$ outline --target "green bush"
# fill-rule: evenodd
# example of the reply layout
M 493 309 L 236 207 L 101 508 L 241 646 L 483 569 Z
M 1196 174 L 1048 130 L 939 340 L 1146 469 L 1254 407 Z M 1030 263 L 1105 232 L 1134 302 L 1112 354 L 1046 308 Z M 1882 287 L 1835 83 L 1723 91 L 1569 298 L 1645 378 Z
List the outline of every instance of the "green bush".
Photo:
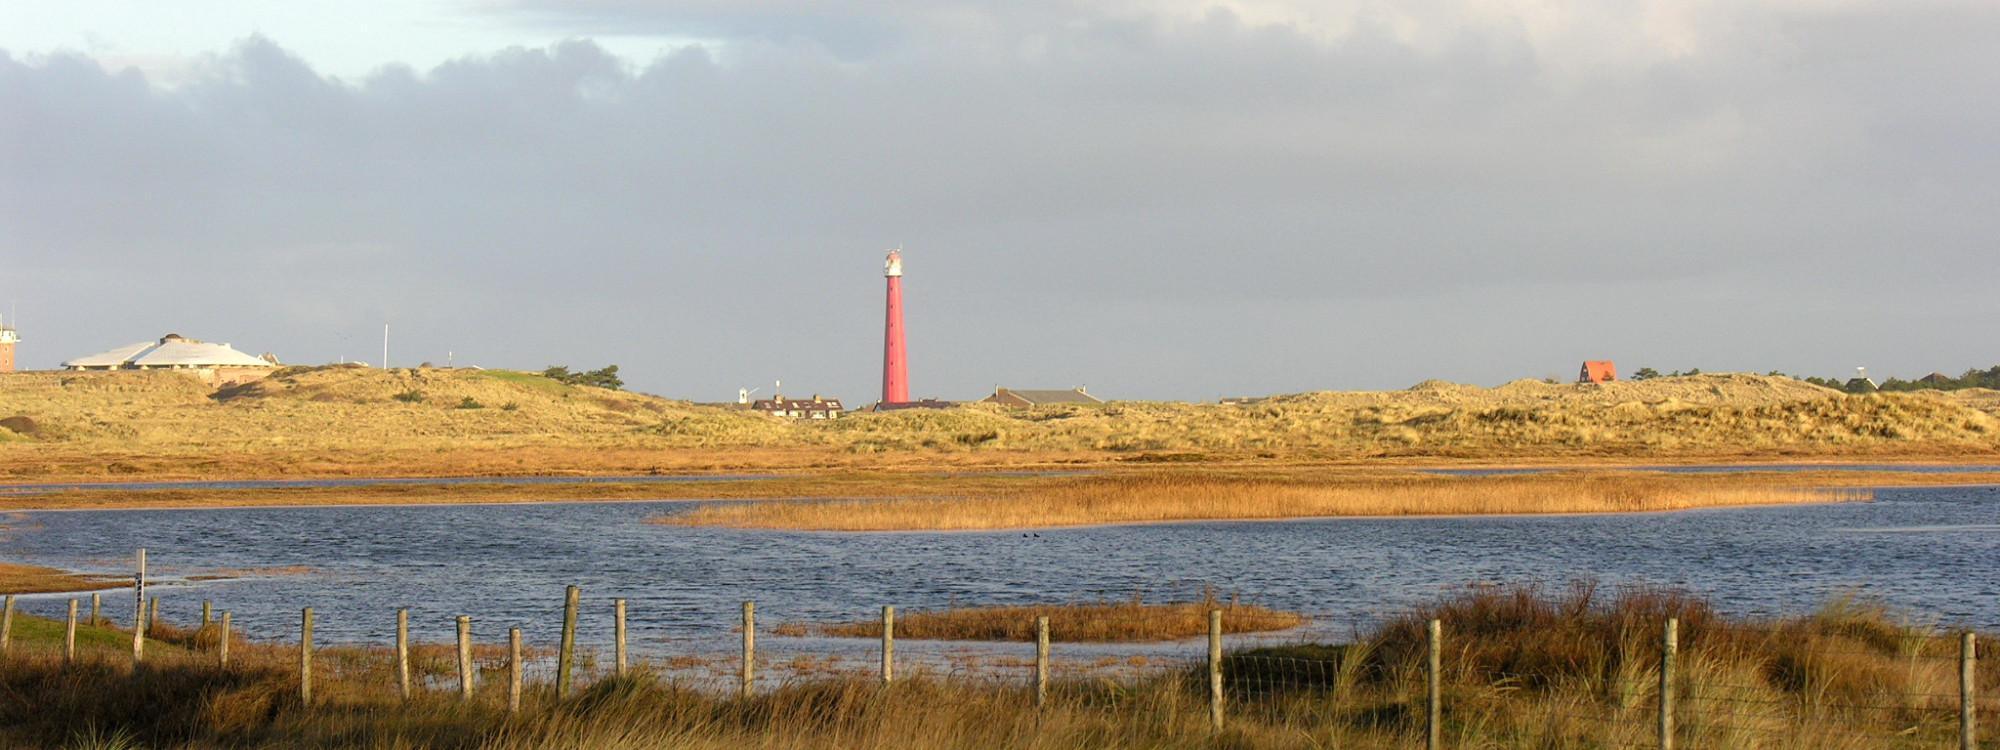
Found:
M 481 409 L 485 406 L 471 396 L 465 396 L 457 406 L 458 409 Z
M 600 369 L 586 372 L 572 372 L 567 366 L 553 365 L 545 369 L 542 374 L 545 377 L 569 385 L 587 386 L 618 390 L 622 388 L 623 382 L 618 375 L 619 366 L 612 364 Z
M 426 400 L 426 396 L 422 391 L 413 389 L 392 395 L 395 400 L 406 403 L 421 403 Z

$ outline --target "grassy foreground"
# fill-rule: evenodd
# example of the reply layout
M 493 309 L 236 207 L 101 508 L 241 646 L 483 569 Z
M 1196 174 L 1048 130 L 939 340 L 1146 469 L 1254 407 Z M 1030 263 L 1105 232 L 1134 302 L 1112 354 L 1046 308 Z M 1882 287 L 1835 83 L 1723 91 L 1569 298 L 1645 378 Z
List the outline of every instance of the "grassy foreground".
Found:
M 1141 675 L 1060 678 L 1052 685 L 1047 706 L 1038 710 L 1028 681 L 924 676 L 887 686 L 860 677 L 796 681 L 744 698 L 697 689 L 650 671 L 596 681 L 561 699 L 546 684 L 532 683 L 519 714 L 505 711 L 503 682 L 488 675 L 469 704 L 446 689 L 424 690 L 409 704 L 397 700 L 392 676 L 359 653 L 322 655 L 311 706 L 298 699 L 296 656 L 289 648 L 240 644 L 227 670 L 206 653 L 164 653 L 137 671 L 110 652 L 92 651 L 77 663 L 22 649 L 0 662 L 0 744 L 25 747 L 594 748 L 1405 748 L 1422 744 L 1424 621 L 1435 616 L 1446 624 L 1442 680 L 1443 734 L 1448 747 L 1566 749 L 1652 745 L 1657 717 L 1661 622 L 1679 618 L 1680 648 L 1674 679 L 1679 746 L 1709 748 L 1933 748 L 1951 745 L 1956 727 L 1956 638 L 1908 624 L 1881 610 L 1838 602 L 1811 616 L 1770 622 L 1727 619 L 1696 599 L 1650 591 L 1600 592 L 1580 586 L 1555 593 L 1526 589 L 1476 589 L 1398 616 L 1348 642 L 1231 651 L 1223 662 L 1226 722 L 1220 733 L 1209 729 L 1206 671 L 1197 663 Z M 2000 660 L 1987 659 L 1975 668 L 1981 721 L 1994 720 Z
M 1784 479 L 1699 475 L 1603 474 L 1459 477 L 1414 475 L 1326 480 L 1284 480 L 1221 478 L 1197 475 L 1077 478 L 1029 490 L 959 498 L 901 497 L 848 500 L 776 500 L 706 505 L 653 520 L 673 525 L 848 531 L 1007 529 L 1210 520 L 1258 520 L 1317 517 L 1640 512 L 1761 505 L 1858 501 L 1872 498 L 1869 490 L 1803 488 L 1774 484 Z

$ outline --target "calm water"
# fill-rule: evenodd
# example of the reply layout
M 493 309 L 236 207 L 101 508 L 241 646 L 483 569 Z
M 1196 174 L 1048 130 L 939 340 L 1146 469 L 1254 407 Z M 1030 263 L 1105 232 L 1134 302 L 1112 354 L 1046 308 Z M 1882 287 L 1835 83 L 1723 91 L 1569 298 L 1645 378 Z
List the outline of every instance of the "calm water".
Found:
M 1322 615 L 1317 631 L 1343 629 L 1469 583 L 1597 581 L 1679 587 L 1706 594 L 1728 611 L 1752 615 L 1798 614 L 1846 592 L 1879 599 L 1939 624 L 2000 628 L 2000 487 L 1884 489 L 1873 503 L 1613 516 L 1321 520 L 1259 523 L 1206 523 L 1021 532 L 845 534 L 692 529 L 646 524 L 643 519 L 690 506 L 671 502 L 519 505 L 46 512 L 7 514 L 0 558 L 90 571 L 126 572 L 133 547 L 148 547 L 167 618 L 189 621 L 204 597 L 231 611 L 246 633 L 291 638 L 300 606 L 314 605 L 323 641 L 385 642 L 397 607 L 410 607 L 417 638 L 447 640 L 454 615 L 471 614 L 482 638 L 523 626 L 532 642 L 553 640 L 565 583 L 584 587 L 586 642 L 608 641 L 611 597 L 629 598 L 635 650 L 648 653 L 728 653 L 739 601 L 756 599 L 762 624 L 866 618 L 884 603 L 910 609 L 962 604 L 1030 603 L 1129 597 L 1186 598 L 1209 586 L 1265 604 Z M 772 648 L 866 650 L 866 642 L 767 638 Z M 26 598 L 29 612 L 56 615 L 65 596 Z M 130 612 L 130 590 L 106 595 L 121 622 Z M 188 575 L 251 571 L 235 581 L 188 581 Z M 305 574 L 257 573 L 287 566 L 308 566 Z

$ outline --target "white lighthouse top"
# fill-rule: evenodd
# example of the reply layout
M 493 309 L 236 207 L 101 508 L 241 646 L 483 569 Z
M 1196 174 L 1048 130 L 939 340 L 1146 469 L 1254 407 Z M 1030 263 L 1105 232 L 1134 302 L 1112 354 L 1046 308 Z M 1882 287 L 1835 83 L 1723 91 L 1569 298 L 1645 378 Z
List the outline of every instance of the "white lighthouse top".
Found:
M 886 258 L 884 277 L 900 277 L 902 274 L 902 263 L 899 249 L 889 251 Z

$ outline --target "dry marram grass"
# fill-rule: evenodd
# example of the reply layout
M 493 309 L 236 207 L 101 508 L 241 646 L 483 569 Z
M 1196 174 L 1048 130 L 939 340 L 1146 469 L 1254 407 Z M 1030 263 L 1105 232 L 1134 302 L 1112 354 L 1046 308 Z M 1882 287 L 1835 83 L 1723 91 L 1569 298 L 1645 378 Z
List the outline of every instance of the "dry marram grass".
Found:
M 1617 457 L 1863 456 L 1990 459 L 2000 452 L 2000 418 L 1989 392 L 1849 395 L 1788 379 L 1745 375 L 1709 375 L 1597 386 L 1552 385 L 1527 380 L 1490 389 L 1431 382 L 1403 391 L 1309 393 L 1234 404 L 1135 402 L 1013 410 L 985 404 L 851 416 L 839 420 L 793 422 L 734 409 L 557 383 L 534 374 L 499 371 L 290 367 L 259 383 L 214 392 L 190 378 L 166 372 L 22 373 L 0 376 L 0 418 L 24 417 L 22 433 L 0 427 L 0 478 L 131 476 L 228 478 L 281 475 L 451 475 L 689 471 L 840 466 L 1045 464 L 1171 458 L 1271 457 L 1312 461 L 1380 457 L 1486 458 Z
M 1870 499 L 1868 490 L 1777 487 L 1732 477 L 1586 474 L 1580 475 L 1463 477 L 1417 477 L 1320 483 L 1206 478 L 1195 476 L 1085 478 L 1035 490 L 962 498 L 905 497 L 853 500 L 777 500 L 705 505 L 654 520 L 665 524 L 840 531 L 977 530 L 1214 520 L 1253 520 L 1316 517 L 1640 512 L 1757 505 L 1838 502 Z

